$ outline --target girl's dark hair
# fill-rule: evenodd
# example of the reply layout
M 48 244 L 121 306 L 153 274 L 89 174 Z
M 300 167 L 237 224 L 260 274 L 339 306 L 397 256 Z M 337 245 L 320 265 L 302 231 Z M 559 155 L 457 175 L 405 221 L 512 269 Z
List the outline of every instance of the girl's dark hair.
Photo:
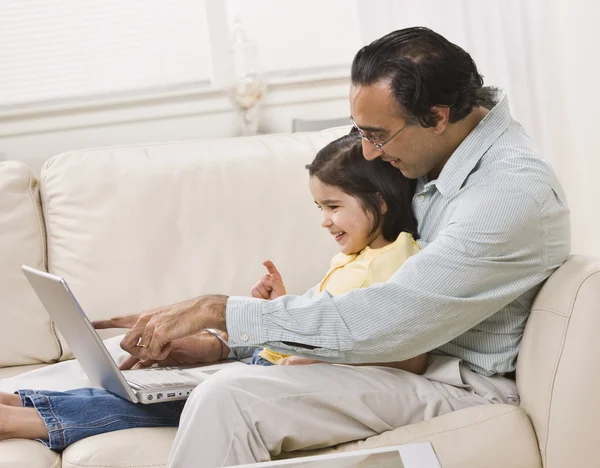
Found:
M 383 80 L 390 80 L 391 88 L 396 101 L 404 111 L 404 117 L 412 123 L 418 123 L 423 127 L 434 127 L 439 117 L 431 109 L 435 106 L 450 108 L 449 121 L 453 123 L 462 120 L 479 104 L 483 83 L 483 79 L 470 55 L 460 47 L 450 42 L 439 34 L 425 27 L 412 27 L 392 32 L 360 49 L 354 58 L 351 69 L 351 80 L 354 85 L 363 85 L 368 86 Z
M 306 166 L 310 176 L 315 176 L 325 184 L 338 187 L 345 193 L 358 199 L 364 210 L 373 216 L 374 223 L 370 234 L 374 234 L 381 225 L 383 237 L 390 242 L 395 241 L 401 232 L 409 232 L 417 239 L 417 223 L 413 213 L 411 204 L 417 180 L 411 180 L 407 178 L 397 169 L 378 158 L 372 161 L 366 160 L 363 155 L 360 135 L 356 131 L 344 136 L 330 143 L 318 152 L 312 163 Z M 381 201 L 380 196 L 387 205 L 387 212 L 382 216 L 381 209 Z

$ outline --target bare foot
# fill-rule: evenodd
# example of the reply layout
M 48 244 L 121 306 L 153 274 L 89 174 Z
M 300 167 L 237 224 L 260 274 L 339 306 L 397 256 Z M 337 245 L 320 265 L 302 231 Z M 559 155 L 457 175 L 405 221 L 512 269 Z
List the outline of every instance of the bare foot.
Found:
M 21 407 L 21 400 L 19 395 L 2 392 L 0 392 L 0 404 L 10 406 Z
M 0 404 L 0 440 L 16 438 L 33 439 L 48 439 L 48 433 L 44 422 L 37 412 L 34 408 L 28 408 L 18 407 Z

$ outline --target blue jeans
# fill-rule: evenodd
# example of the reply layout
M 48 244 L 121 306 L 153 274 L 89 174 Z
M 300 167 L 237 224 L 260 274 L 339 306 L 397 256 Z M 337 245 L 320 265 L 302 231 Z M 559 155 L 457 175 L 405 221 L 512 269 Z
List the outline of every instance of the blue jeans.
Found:
M 49 440 L 38 440 L 51 449 L 60 451 L 77 441 L 98 434 L 130 428 L 151 427 L 178 426 L 185 400 L 146 405 L 133 403 L 102 389 L 84 388 L 64 392 L 25 390 L 18 391 L 23 407 L 35 408 L 44 421 L 49 434 Z
M 52 450 L 61 451 L 78 440 L 95 435 L 125 429 L 143 427 L 177 427 L 185 402 L 185 400 L 153 404 L 136 404 L 102 389 L 84 388 L 63 392 L 30 390 L 26 389 L 17 391 L 20 396 L 22 407 L 35 408 L 43 420 L 49 433 L 49 440 L 39 440 Z M 257 348 L 249 365 L 269 366 L 274 365 L 257 355 L 263 348 Z
M 252 365 L 271 366 L 275 365 L 274 364 L 270 362 L 259 356 L 260 352 L 265 348 L 257 348 L 254 352 L 251 361 L 247 364 Z

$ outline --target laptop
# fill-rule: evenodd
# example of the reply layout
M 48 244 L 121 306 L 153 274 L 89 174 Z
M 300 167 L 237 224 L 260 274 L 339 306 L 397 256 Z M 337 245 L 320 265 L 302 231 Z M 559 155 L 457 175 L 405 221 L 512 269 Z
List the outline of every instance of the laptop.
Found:
M 23 265 L 22 270 L 50 316 L 55 323 L 93 385 L 104 389 L 134 403 L 152 404 L 160 402 L 186 399 L 195 387 L 216 372 L 232 365 L 246 365 L 237 361 L 228 361 L 224 363 L 192 368 L 181 367 L 156 367 L 121 371 L 115 362 L 63 278 Z

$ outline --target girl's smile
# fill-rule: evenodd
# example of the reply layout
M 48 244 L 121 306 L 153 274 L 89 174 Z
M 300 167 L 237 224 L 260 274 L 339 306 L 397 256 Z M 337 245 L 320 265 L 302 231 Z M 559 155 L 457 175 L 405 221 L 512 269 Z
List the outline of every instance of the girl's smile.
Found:
M 314 176 L 309 178 L 309 187 L 315 201 L 323 213 L 322 227 L 328 230 L 340 247 L 340 251 L 346 255 L 358 253 L 368 246 L 372 248 L 379 248 L 390 243 L 383 238 L 380 228 L 372 233 L 374 220 L 370 213 L 366 212 L 358 199 L 344 192 L 338 187 L 325 184 Z

